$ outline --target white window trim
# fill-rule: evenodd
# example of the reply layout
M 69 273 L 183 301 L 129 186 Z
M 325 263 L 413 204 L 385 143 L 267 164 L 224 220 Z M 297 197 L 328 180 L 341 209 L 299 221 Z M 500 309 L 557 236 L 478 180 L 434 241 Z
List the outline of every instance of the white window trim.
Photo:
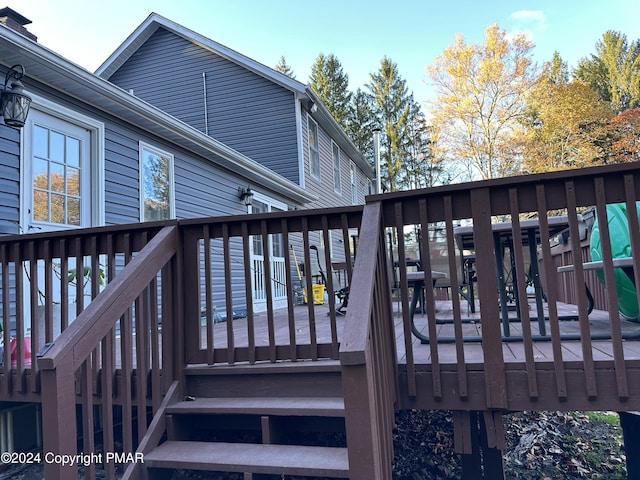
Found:
M 31 109 L 36 110 L 64 121 L 79 126 L 88 130 L 90 134 L 90 192 L 91 197 L 90 202 L 91 206 L 90 219 L 92 226 L 105 226 L 105 123 L 66 107 L 33 93 L 29 92 L 29 96 L 32 98 Z M 21 176 L 21 188 L 20 195 L 25 198 L 31 194 L 31 184 Z M 26 161 L 26 150 L 25 133 L 21 131 L 20 146 L 21 163 Z M 25 213 L 21 212 L 20 219 L 25 218 Z M 21 172 L 26 171 L 22 167 Z
M 321 169 L 320 152 L 319 129 L 317 122 L 308 115 L 308 135 L 307 133 L 309 159 L 310 175 L 315 178 L 320 179 L 321 177 Z M 317 175 L 314 171 L 313 159 L 312 150 L 312 143 L 311 145 L 309 130 L 310 132 L 310 125 L 313 123 L 315 126 L 316 135 L 315 136 L 317 144 L 318 162 L 318 170 Z
M 339 146 L 332 140 L 331 158 L 332 162 L 333 179 L 334 187 L 334 192 L 342 196 L 342 177 L 341 179 L 342 170 L 341 151 Z M 337 149 L 337 161 L 338 163 L 336 172 L 336 167 L 334 155 L 334 148 Z M 337 173 L 337 178 L 335 177 Z
M 174 164 L 174 155 L 171 153 L 163 149 L 142 141 L 139 141 L 139 162 L 138 166 L 139 182 L 139 217 L 140 221 L 144 221 L 143 217 L 144 211 L 143 186 L 143 178 L 142 174 L 143 170 L 143 151 L 146 150 L 159 155 L 168 157 L 170 159 L 169 166 L 169 191 L 170 195 L 169 214 L 170 219 L 175 218 L 175 197 Z
M 298 157 L 298 165 L 299 183 L 300 187 L 304 189 L 306 184 L 305 179 L 304 153 L 303 144 L 303 118 L 301 100 L 295 101 L 296 122 Z
M 358 172 L 357 167 L 353 161 L 350 164 L 350 177 L 351 199 L 353 205 L 357 205 L 359 202 L 357 185 L 358 183 Z
M 286 203 L 281 202 L 263 194 L 258 192 L 254 192 L 254 200 L 258 201 L 269 206 L 269 211 L 271 211 L 271 208 L 274 207 L 282 211 L 287 211 L 288 207 Z

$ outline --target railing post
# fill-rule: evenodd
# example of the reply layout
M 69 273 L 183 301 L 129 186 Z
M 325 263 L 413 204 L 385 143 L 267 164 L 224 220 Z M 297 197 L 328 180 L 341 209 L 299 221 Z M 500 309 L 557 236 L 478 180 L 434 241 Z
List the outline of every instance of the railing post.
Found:
M 393 354 L 392 338 L 384 338 L 385 322 L 390 322 L 391 304 L 375 298 L 376 294 L 389 295 L 388 288 L 383 288 L 377 270 L 382 263 L 378 257 L 384 254 L 384 247 L 381 243 L 381 203 L 365 205 L 360 233 L 361 239 L 350 291 L 350 303 L 359 307 L 347 309 L 340 354 L 345 410 L 345 423 L 347 436 L 350 478 L 357 480 L 388 480 L 391 476 L 391 467 L 393 456 L 391 434 L 393 423 L 394 394 L 390 394 L 388 389 L 394 389 L 394 382 L 389 378 L 394 366 L 389 364 L 397 361 Z M 386 305 L 389 309 L 383 308 L 379 305 Z M 374 325 L 377 320 L 380 324 Z
M 70 365 L 62 364 L 56 368 L 49 370 L 41 370 L 42 409 L 43 435 L 43 453 L 44 477 L 48 480 L 66 480 L 78 477 L 77 464 L 62 463 L 60 455 L 77 455 L 76 403 L 75 394 L 75 381 L 74 372 Z
M 505 367 L 502 351 L 502 340 L 500 316 L 497 298 L 498 287 L 496 277 L 495 256 L 491 218 L 491 203 L 490 192 L 488 188 L 471 189 L 471 204 L 472 210 L 474 243 L 478 249 L 481 245 L 485 254 L 476 256 L 476 263 L 478 283 L 478 295 L 481 307 L 482 336 L 482 343 L 484 355 L 486 395 L 487 407 L 491 409 L 502 409 L 507 408 Z
M 376 416 L 372 409 L 375 395 L 373 391 L 374 387 L 369 383 L 370 375 L 366 365 L 342 365 L 342 377 L 343 385 L 351 385 L 355 388 L 346 388 L 345 393 L 345 398 L 348 446 L 350 479 L 369 479 L 373 480 L 381 478 L 381 464 L 379 456 L 378 437 L 384 433 L 379 431 L 374 420 Z M 348 407 L 357 405 L 357 409 Z

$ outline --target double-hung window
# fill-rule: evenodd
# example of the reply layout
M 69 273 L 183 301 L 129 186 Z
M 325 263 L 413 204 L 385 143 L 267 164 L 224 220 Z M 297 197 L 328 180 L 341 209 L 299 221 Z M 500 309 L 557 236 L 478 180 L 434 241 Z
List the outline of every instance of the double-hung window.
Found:
M 174 162 L 173 155 L 147 144 L 140 142 L 140 190 L 141 204 L 140 209 L 141 221 L 149 221 L 166 220 L 175 217 L 174 186 L 173 176 Z
M 309 153 L 310 159 L 311 173 L 315 178 L 320 178 L 320 159 L 319 152 L 318 131 L 318 127 L 316 122 L 309 117 L 308 119 Z

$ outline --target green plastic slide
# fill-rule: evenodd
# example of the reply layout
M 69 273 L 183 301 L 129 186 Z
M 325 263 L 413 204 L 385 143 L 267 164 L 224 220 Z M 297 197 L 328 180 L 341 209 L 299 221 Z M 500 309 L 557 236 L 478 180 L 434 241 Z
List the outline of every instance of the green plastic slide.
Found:
M 630 235 L 625 203 L 607 204 L 606 208 L 611 242 L 612 258 L 631 257 Z M 631 269 L 615 268 L 615 283 L 618 299 L 618 311 L 626 319 L 640 323 L 640 315 L 638 306 L 636 289 L 633 280 L 633 274 L 629 275 Z M 592 230 L 590 241 L 590 250 L 592 261 L 598 261 L 602 260 L 598 219 L 596 218 Z M 604 284 L 604 272 L 600 269 L 595 272 L 600 281 Z M 640 221 L 640 202 L 637 202 L 638 217 Z

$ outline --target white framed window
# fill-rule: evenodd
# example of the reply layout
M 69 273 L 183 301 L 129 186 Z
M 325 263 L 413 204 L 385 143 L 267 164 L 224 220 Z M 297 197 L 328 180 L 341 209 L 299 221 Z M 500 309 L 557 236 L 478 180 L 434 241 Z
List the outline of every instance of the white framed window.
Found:
M 31 111 L 22 133 L 21 154 L 23 161 L 21 167 L 21 211 L 20 222 L 22 231 L 45 230 L 94 226 L 104 224 L 104 123 L 34 94 L 30 94 L 33 99 Z
M 310 165 L 312 177 L 320 178 L 320 158 L 319 151 L 318 128 L 317 123 L 312 119 L 308 116 L 308 136 Z
M 354 205 L 358 204 L 357 180 L 357 176 L 355 164 L 351 163 L 350 168 L 350 174 L 351 192 L 351 196 L 352 204 Z
M 341 194 L 341 171 L 340 150 L 337 144 L 332 141 L 332 151 L 333 167 L 334 189 L 335 193 Z
M 167 152 L 140 141 L 139 148 L 140 196 L 140 221 L 149 221 L 167 220 L 175 217 L 174 162 L 174 156 Z

